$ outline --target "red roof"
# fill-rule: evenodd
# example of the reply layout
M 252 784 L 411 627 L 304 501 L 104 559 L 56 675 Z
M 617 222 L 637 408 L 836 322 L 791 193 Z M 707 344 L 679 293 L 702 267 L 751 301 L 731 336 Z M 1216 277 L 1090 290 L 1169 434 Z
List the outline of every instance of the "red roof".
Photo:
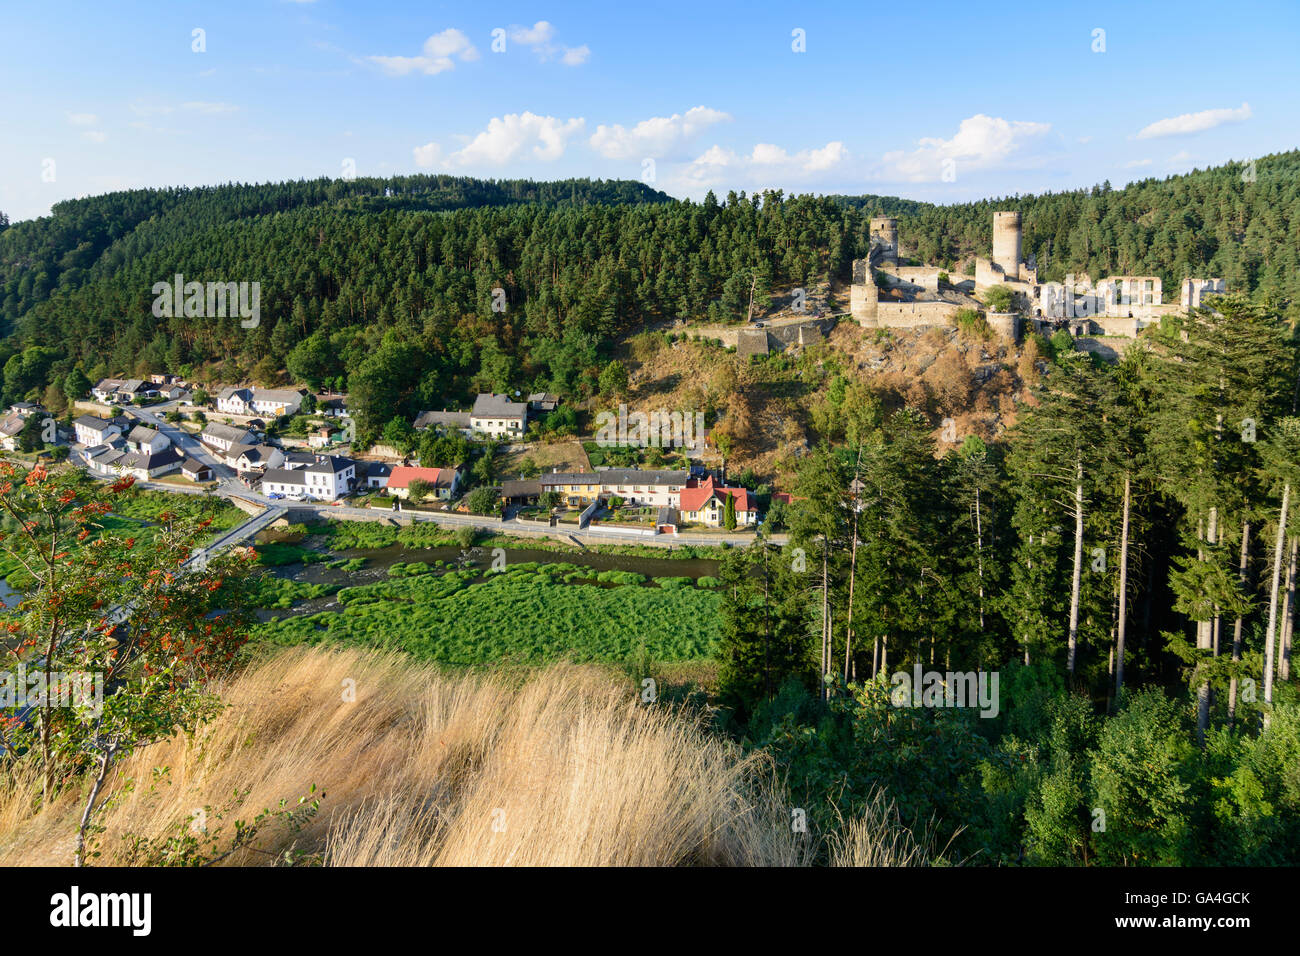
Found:
M 711 498 L 716 496 L 723 505 L 728 495 L 736 497 L 735 506 L 737 512 L 746 512 L 752 510 L 749 501 L 749 492 L 743 486 L 734 488 L 715 485 L 711 476 L 701 481 L 692 478 L 680 494 L 680 510 L 690 512 L 699 512 Z
M 419 479 L 436 485 L 442 473 L 447 472 L 447 480 L 449 484 L 454 474 L 450 469 L 429 468 L 410 466 L 398 466 L 393 468 L 386 486 L 391 489 L 408 488 L 411 481 Z

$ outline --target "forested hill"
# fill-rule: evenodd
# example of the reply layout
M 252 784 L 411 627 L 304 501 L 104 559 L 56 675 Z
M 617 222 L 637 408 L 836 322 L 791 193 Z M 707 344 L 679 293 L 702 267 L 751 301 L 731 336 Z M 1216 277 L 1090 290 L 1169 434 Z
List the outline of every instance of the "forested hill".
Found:
M 940 206 L 881 196 L 835 197 L 845 207 L 869 216 L 888 215 L 900 218 L 900 243 L 907 254 L 924 262 L 951 265 L 966 256 L 990 254 L 992 212 L 1015 208 L 1022 212 L 1024 256 L 1035 255 L 1040 279 L 1060 281 L 1068 272 L 1087 273 L 1094 279 L 1111 274 L 1161 276 L 1168 291 L 1186 276 L 1224 277 L 1231 289 L 1275 294 L 1296 302 L 1300 299 L 1300 150 L 1263 157 L 1252 164 L 1237 163 L 1162 179 L 1147 179 L 1117 190 L 1108 183 L 1088 189 L 992 199 L 978 202 Z
M 457 209 L 529 203 L 576 205 L 672 201 L 670 197 L 637 181 L 572 180 L 549 182 L 525 180 L 482 180 L 444 175 L 421 175 L 409 177 L 299 180 L 293 182 L 131 190 L 56 203 L 50 216 L 11 225 L 0 212 L 0 315 L 9 323 L 55 292 L 75 289 L 91 278 L 118 270 L 129 252 L 113 245 L 130 236 L 130 256 L 170 244 L 196 231 L 255 217 L 320 206 L 370 213 L 394 210 L 439 212 Z
M 1300 151 L 1260 158 L 1249 177 L 1236 165 L 1128 186 L 939 206 L 883 197 L 744 196 L 678 202 L 637 182 L 489 182 L 441 176 L 122 192 L 58 204 L 52 216 L 0 230 L 0 309 L 8 335 L 0 344 L 4 399 L 39 396 L 78 366 L 87 377 L 189 367 L 225 381 L 267 380 L 284 368 L 296 382 L 360 385 L 387 414 L 460 404 L 474 389 L 526 388 L 581 398 L 591 390 L 611 344 L 653 322 L 679 318 L 736 319 L 774 290 L 847 278 L 851 260 L 867 250 L 870 217 L 880 211 L 899 215 L 902 244 L 913 256 L 953 267 L 970 254 L 990 254 L 992 210 L 1016 207 L 1023 212 L 1027 253 L 1036 253 L 1044 278 L 1074 272 L 1160 274 L 1170 289 L 1186 274 L 1223 276 L 1235 290 L 1271 292 L 1300 303 Z M 188 281 L 259 282 L 261 294 L 260 326 L 244 330 L 237 319 L 154 318 L 152 285 L 178 273 Z M 493 289 L 504 289 L 506 311 L 493 311 Z

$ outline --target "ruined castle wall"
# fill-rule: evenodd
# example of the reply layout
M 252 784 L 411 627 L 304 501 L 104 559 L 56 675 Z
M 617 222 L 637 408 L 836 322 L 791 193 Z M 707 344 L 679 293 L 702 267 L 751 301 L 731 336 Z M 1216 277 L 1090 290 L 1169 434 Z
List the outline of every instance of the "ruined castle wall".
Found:
M 875 324 L 881 327 L 898 328 L 914 328 L 932 326 L 944 326 L 954 324 L 954 316 L 961 306 L 946 302 L 880 302 L 877 306 Z
M 904 283 L 909 284 L 913 289 L 928 291 L 937 293 L 939 286 L 939 274 L 942 270 L 936 266 L 901 266 L 893 269 L 891 273 Z
M 1007 277 L 998 264 L 987 259 L 976 258 L 975 288 L 978 292 L 995 285 L 1004 283 Z

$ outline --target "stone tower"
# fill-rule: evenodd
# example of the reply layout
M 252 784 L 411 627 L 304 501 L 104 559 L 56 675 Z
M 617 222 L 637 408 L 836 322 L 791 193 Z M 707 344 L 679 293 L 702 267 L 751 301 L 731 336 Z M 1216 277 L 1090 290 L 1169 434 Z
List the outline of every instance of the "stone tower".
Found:
M 852 277 L 850 293 L 850 311 L 852 318 L 864 327 L 875 327 L 878 322 L 878 291 L 874 281 L 873 271 L 868 259 L 857 259 L 852 262 Z
M 898 262 L 898 222 L 896 218 L 888 217 L 873 217 L 870 222 L 870 234 L 872 238 L 878 241 L 883 252 L 882 261 L 896 266 Z
M 1019 279 L 1022 245 L 1021 214 L 1017 211 L 999 211 L 994 213 L 993 230 L 993 248 L 992 261 L 1001 268 L 1007 279 Z

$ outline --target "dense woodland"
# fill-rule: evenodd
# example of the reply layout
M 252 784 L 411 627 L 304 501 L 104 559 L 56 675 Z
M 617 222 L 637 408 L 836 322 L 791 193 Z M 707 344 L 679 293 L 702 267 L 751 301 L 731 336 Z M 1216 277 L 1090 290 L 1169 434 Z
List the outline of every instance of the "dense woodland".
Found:
M 1002 443 L 987 445 L 974 435 L 941 456 L 929 421 L 908 407 L 888 415 L 870 401 L 839 409 L 840 443 L 823 443 L 805 461 L 784 521 L 792 541 L 736 552 L 724 565 L 722 697 L 732 709 L 737 733 L 775 753 L 795 792 L 827 826 L 865 806 L 876 786 L 885 788 L 912 824 L 976 863 L 1131 864 L 1300 863 L 1300 705 L 1291 671 L 1300 481 L 1300 350 L 1294 332 L 1268 309 L 1239 296 L 1145 336 L 1115 366 L 1063 349 L 1033 392 L 1033 406 Z M 890 705 L 895 673 L 998 671 L 1001 711 L 986 718 L 972 710 Z
M 0 350 L 8 401 L 60 387 L 75 366 L 87 377 L 189 367 L 225 381 L 272 380 L 278 373 L 315 386 L 342 386 L 354 392 L 363 430 L 377 429 L 397 412 L 459 406 L 475 389 L 542 388 L 574 399 L 591 394 L 612 346 L 628 334 L 680 319 L 738 320 L 773 291 L 847 279 L 851 260 L 867 251 L 871 215 L 898 214 L 905 249 L 917 258 L 951 265 L 989 251 L 992 210 L 1013 205 L 1024 213 L 1025 253 L 1036 255 L 1044 278 L 1072 272 L 1160 274 L 1172 290 L 1185 274 L 1224 276 L 1232 289 L 1286 299 L 1295 318 L 1300 251 L 1291 239 L 1300 221 L 1300 152 L 1258 159 L 1248 183 L 1238 165 L 1132 185 L 946 206 L 877 197 L 786 197 L 780 192 L 679 202 L 638 183 L 581 180 L 556 183 L 490 182 L 435 176 L 121 192 L 57 204 L 51 217 L 14 224 L 0 232 L 0 313 L 9 334 Z M 261 326 L 245 331 L 236 319 L 154 318 L 152 286 L 180 272 L 189 281 L 256 281 L 261 283 Z M 504 289 L 505 311 L 493 311 L 493 289 Z

